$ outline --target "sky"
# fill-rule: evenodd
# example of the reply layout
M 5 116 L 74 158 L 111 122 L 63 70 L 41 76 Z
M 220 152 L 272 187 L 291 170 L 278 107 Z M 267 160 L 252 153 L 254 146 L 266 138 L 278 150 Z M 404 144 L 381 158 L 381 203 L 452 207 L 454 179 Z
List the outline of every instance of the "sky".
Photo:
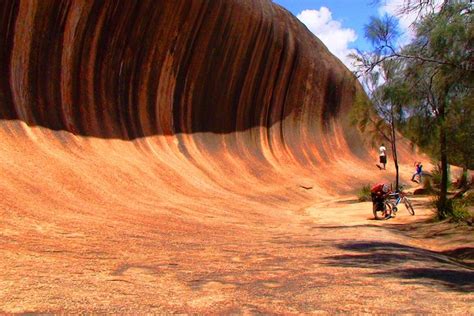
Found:
M 370 44 L 365 40 L 364 33 L 364 26 L 368 23 L 371 16 L 382 16 L 385 14 L 396 16 L 399 9 L 404 0 L 381 0 L 378 5 L 373 4 L 375 0 L 274 0 L 272 1 L 282 6 L 291 12 L 301 20 L 317 37 L 321 39 L 331 52 L 344 62 L 352 70 L 350 59 L 346 56 L 353 51 L 354 53 L 356 48 L 363 51 L 370 49 Z M 404 41 L 408 41 L 410 37 L 410 25 L 415 17 L 406 17 L 399 20 L 399 26 L 402 32 L 405 32 Z

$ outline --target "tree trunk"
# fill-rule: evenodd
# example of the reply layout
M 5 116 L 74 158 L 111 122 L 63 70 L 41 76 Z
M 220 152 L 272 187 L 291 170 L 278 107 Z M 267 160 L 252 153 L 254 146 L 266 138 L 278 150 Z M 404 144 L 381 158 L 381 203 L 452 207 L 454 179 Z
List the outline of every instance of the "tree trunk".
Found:
M 395 188 L 396 191 L 400 190 L 399 189 L 399 170 L 397 153 L 396 138 L 395 123 L 393 119 L 393 115 L 392 113 L 391 133 L 391 137 L 392 153 L 395 167 L 396 171 Z
M 448 216 L 447 201 L 448 175 L 448 170 L 447 147 L 447 140 L 445 119 L 445 115 L 446 97 L 440 104 L 439 118 L 440 116 L 440 147 L 441 169 L 441 177 L 440 192 L 439 199 L 438 212 L 441 216 L 439 217 L 444 218 Z
M 446 147 L 446 134 L 443 126 L 440 131 L 441 133 L 440 145 L 441 153 L 441 183 L 439 200 L 439 204 L 438 208 L 443 214 L 447 215 L 447 198 L 448 176 L 448 165 Z
M 459 188 L 463 188 L 467 187 L 468 181 L 467 177 L 468 173 L 468 168 L 465 166 L 463 166 L 462 174 L 460 180 L 459 184 Z

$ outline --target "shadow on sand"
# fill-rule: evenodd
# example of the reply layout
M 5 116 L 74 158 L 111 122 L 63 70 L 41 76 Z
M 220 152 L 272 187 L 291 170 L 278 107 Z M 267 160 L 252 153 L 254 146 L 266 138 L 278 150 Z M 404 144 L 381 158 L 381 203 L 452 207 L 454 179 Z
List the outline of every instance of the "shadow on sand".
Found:
M 474 265 L 461 262 L 443 253 L 434 252 L 420 248 L 389 242 L 350 242 L 336 246 L 340 249 L 354 253 L 327 257 L 326 256 L 327 264 L 331 266 L 354 268 L 368 268 L 377 270 L 369 274 L 376 277 L 393 277 L 407 280 L 411 280 L 417 284 L 422 284 L 435 287 L 443 287 L 448 290 L 460 292 L 470 292 L 474 291 Z M 458 250 L 464 253 L 467 251 L 472 253 L 473 249 L 464 247 Z

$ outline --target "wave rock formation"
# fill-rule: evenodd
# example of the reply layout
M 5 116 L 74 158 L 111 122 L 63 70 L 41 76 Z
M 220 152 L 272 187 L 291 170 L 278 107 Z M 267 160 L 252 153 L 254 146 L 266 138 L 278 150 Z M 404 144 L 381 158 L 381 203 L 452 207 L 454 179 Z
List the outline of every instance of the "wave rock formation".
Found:
M 281 211 L 286 207 L 328 194 L 353 191 L 355 183 L 367 183 L 370 152 L 363 144 L 361 135 L 350 123 L 349 113 L 361 88 L 348 70 L 290 13 L 268 0 L 55 1 L 51 0 L 11 1 L 0 1 L 0 151 L 2 179 L 0 185 L 5 210 L 30 211 L 41 209 L 51 212 L 89 213 L 133 211 L 174 216 L 183 212 L 220 214 L 252 213 L 255 208 L 265 213 Z

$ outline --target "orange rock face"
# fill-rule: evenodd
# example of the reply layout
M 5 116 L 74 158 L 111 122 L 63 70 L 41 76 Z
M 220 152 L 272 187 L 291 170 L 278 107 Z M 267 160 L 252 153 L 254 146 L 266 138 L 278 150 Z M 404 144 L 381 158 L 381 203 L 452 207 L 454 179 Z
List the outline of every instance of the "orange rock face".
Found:
M 184 136 L 210 132 L 217 136 L 240 133 L 250 138 L 223 142 L 196 140 L 198 148 L 207 151 L 232 151 L 238 158 L 243 154 L 239 147 L 251 149 L 253 157 L 266 164 L 272 159 L 284 159 L 305 166 L 332 160 L 337 147 L 344 146 L 348 135 L 335 130 L 346 127 L 345 117 L 359 87 L 349 73 L 306 28 L 286 11 L 266 0 L 212 1 L 122 1 L 107 3 L 87 1 L 3 1 L 1 7 L 2 21 L 1 30 L 2 56 L 0 66 L 3 74 L 1 84 L 2 98 L 1 118 L 21 120 L 30 126 L 41 126 L 53 130 L 70 132 L 74 135 L 110 139 L 135 140 L 157 135 L 170 135 L 180 140 L 180 149 L 184 155 L 192 155 Z M 354 134 L 352 129 L 346 133 Z
M 190 0 L 186 1 L 116 1 L 108 3 L 97 1 L 3 1 L 1 5 L 1 51 L 0 68 L 3 75 L 0 82 L 1 100 L 0 119 L 21 121 L 30 127 L 43 127 L 51 131 L 55 140 L 75 147 L 70 138 L 134 141 L 141 149 L 140 159 L 145 158 L 151 164 L 157 163 L 156 156 L 172 155 L 176 159 L 202 171 L 203 181 L 219 182 L 226 176 L 257 180 L 262 187 L 269 183 L 265 176 L 288 178 L 288 174 L 325 171 L 320 183 L 326 181 L 339 190 L 347 191 L 355 177 L 333 182 L 337 176 L 329 165 L 342 159 L 369 158 L 358 132 L 349 123 L 348 114 L 360 87 L 350 73 L 307 29 L 285 10 L 267 0 L 212 1 Z M 211 174 L 219 170 L 215 178 Z
M 352 278 L 342 267 L 322 269 L 314 257 L 331 254 L 333 241 L 327 230 L 314 230 L 304 207 L 359 189 L 361 185 L 378 180 L 381 173 L 374 168 L 375 158 L 360 134 L 350 123 L 350 110 L 361 88 L 346 68 L 291 14 L 268 0 L 182 0 L 104 1 L 2 0 L 0 10 L 0 312 L 82 312 L 229 313 L 264 312 L 291 313 L 353 310 L 338 310 L 333 303 L 338 294 L 356 304 L 361 300 L 345 287 L 326 293 L 314 284 L 336 285 Z M 417 289 L 417 294 L 444 302 L 452 296 L 438 296 Z M 317 245 L 312 238 L 325 235 L 327 240 Z M 398 311 L 396 302 L 381 313 Z M 366 276 L 353 284 L 368 284 Z M 396 283 L 386 281 L 387 290 Z M 370 300 L 379 294 L 372 289 Z M 434 307 L 427 303 L 422 312 Z
M 21 173 L 39 176 L 30 184 L 43 193 L 46 188 L 42 181 L 49 180 L 54 187 L 58 183 L 100 197 L 110 185 L 108 194 L 122 191 L 121 184 L 142 185 L 140 192 L 166 202 L 170 194 L 196 195 L 205 198 L 223 195 L 212 190 L 259 198 L 270 191 L 283 189 L 283 198 L 277 192 L 275 200 L 292 200 L 308 194 L 300 190 L 309 187 L 320 193 L 338 193 L 352 191 L 354 182 L 365 183 L 371 178 L 363 172 L 365 160 L 372 162 L 358 132 L 349 123 L 349 112 L 360 87 L 350 73 L 307 29 L 285 10 L 267 0 L 210 1 L 189 0 L 185 1 L 2 1 L 0 8 L 1 19 L 0 102 L 1 133 L 6 153 Z M 30 164 L 18 166 L 23 156 L 30 156 Z M 87 175 L 96 174 L 96 168 L 107 175 L 86 179 Z M 339 176 L 341 166 L 346 176 Z M 293 197 L 287 190 L 297 192 Z

